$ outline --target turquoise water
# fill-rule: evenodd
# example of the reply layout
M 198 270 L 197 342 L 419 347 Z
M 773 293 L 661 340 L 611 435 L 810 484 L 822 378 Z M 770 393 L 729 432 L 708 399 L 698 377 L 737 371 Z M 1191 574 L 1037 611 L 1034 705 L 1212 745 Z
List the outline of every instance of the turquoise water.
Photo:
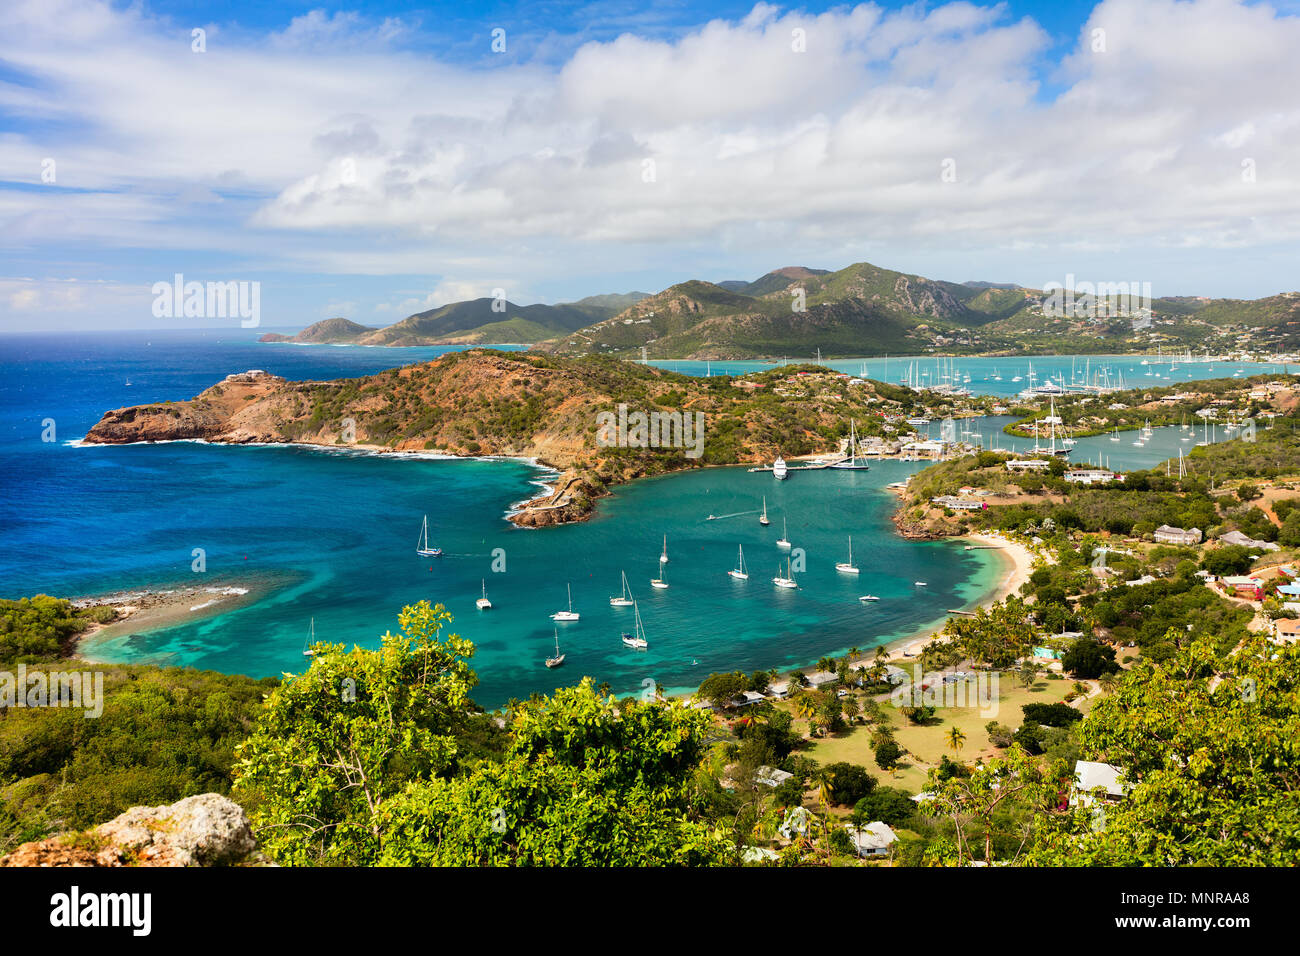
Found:
M 962 385 L 974 395 L 1011 396 L 1029 387 L 1031 371 L 1040 385 L 1049 380 L 1070 384 L 1107 384 L 1123 388 L 1159 387 L 1203 379 L 1237 377 L 1289 371 L 1286 365 L 1271 363 L 1201 361 L 1185 364 L 1158 357 L 1101 355 L 1085 356 L 1051 356 L 936 359 L 932 356 L 824 360 L 819 364 L 843 372 L 899 385 L 910 376 L 917 386 L 946 383 Z M 720 361 L 652 360 L 650 364 L 689 375 L 740 374 L 773 368 L 778 363 L 754 361 Z M 793 356 L 786 362 L 813 363 L 813 358 Z M 957 378 L 943 378 L 953 369 Z
M 102 659 L 190 665 L 261 676 L 302 669 L 302 642 L 313 617 L 318 640 L 373 646 L 403 605 L 422 599 L 445 603 L 456 617 L 455 628 L 478 644 L 479 702 L 492 706 L 589 675 L 621 692 L 639 691 L 647 679 L 671 690 L 694 686 L 712 670 L 801 666 L 854 645 L 864 648 L 906 635 L 982 598 L 1005 574 L 1000 556 L 951 542 L 915 543 L 898 539 L 888 518 L 895 500 L 884 488 L 924 463 L 878 462 L 867 472 L 795 472 L 785 483 L 740 468 L 704 470 L 636 483 L 601 501 L 594 521 L 541 531 L 518 530 L 503 519 L 509 506 L 532 493 L 541 471 L 520 462 L 387 457 L 289 447 L 230 447 L 188 443 L 108 447 L 75 445 L 105 409 L 141 402 L 188 398 L 232 371 L 255 367 L 296 379 L 362 375 L 447 351 L 257 345 L 254 331 L 0 336 L 0 595 L 11 598 L 42 591 L 66 596 L 181 585 L 250 587 L 256 600 L 234 611 L 95 645 Z M 618 636 L 631 628 L 631 611 L 608 606 L 625 568 L 641 607 L 651 647 L 643 653 L 623 647 Z M 798 591 L 777 590 L 770 582 L 784 553 L 774 548 L 783 516 L 806 562 Z M 1150 465 L 1167 453 L 1160 433 L 1143 450 L 1097 438 L 1079 442 L 1080 461 L 1091 447 Z M 553 649 L 551 613 L 564 607 L 567 582 L 582 620 L 559 628 L 566 667 L 548 672 L 542 661 Z M 414 552 L 422 515 L 428 514 L 443 559 L 420 559 Z M 650 589 L 664 533 L 669 537 L 668 591 Z M 752 577 L 742 584 L 728 577 L 743 544 Z M 846 558 L 849 533 L 860 578 L 838 574 L 833 564 Z M 774 524 L 763 530 L 755 518 L 764 494 Z M 475 610 L 483 579 L 495 609 Z M 191 571 L 194 548 L 206 552 L 206 571 Z M 46 419 L 57 422 L 57 441 L 41 441 Z M 505 572 L 493 571 L 493 551 L 504 552 Z M 707 515 L 747 514 L 708 522 Z M 882 600 L 861 605 L 865 592 Z

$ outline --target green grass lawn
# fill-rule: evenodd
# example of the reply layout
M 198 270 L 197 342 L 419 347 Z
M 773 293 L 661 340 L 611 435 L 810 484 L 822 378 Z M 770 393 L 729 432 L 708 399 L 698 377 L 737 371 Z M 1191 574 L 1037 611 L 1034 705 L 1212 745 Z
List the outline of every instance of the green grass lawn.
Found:
M 909 753 L 894 772 L 883 771 L 876 765 L 869 728 L 860 726 L 841 736 L 820 739 L 802 753 L 823 765 L 843 761 L 866 766 L 884 784 L 918 792 L 923 789 L 930 767 L 938 764 L 943 755 L 954 756 L 946 737 L 951 726 L 957 725 L 967 737 L 959 756 L 964 763 L 971 763 L 982 755 L 986 760 L 999 752 L 988 741 L 985 725 L 992 719 L 1013 728 L 1020 726 L 1023 719 L 1021 708 L 1025 703 L 1053 703 L 1062 701 L 1073 686 L 1073 680 L 1039 680 L 1027 690 L 1012 676 L 1001 675 L 997 713 L 982 713 L 979 707 L 938 708 L 935 720 L 923 726 L 910 724 L 898 709 L 886 701 L 882 708 L 898 742 Z M 1093 701 L 1087 701 L 1083 708 L 1085 712 Z

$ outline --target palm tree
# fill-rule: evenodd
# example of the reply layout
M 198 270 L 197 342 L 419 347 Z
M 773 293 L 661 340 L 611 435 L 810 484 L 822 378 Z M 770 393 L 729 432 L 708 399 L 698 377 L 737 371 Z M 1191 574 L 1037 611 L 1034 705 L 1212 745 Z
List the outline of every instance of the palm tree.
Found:
M 878 662 L 882 662 L 888 658 L 888 653 L 883 645 L 878 645 L 876 649 L 876 658 Z
M 802 692 L 793 697 L 792 704 L 796 716 L 810 721 L 817 714 L 817 705 L 811 694 Z
M 854 646 L 848 649 L 848 656 L 851 661 L 856 660 L 859 656 L 861 652 L 859 647 Z
M 819 671 L 826 672 L 830 672 L 834 670 L 834 661 L 828 656 L 823 656 L 818 660 L 817 665 Z
M 966 740 L 966 736 L 955 723 L 950 729 L 947 735 L 947 739 L 955 754 L 959 754 L 961 748 Z
M 1117 675 L 1113 673 L 1107 673 L 1100 676 L 1098 680 L 1099 687 L 1103 692 L 1108 694 L 1113 692 L 1119 683 Z

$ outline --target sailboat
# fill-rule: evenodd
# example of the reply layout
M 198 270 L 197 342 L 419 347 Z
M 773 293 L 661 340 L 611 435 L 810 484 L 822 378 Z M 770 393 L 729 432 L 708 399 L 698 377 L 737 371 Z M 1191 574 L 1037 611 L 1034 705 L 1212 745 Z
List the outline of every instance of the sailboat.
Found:
M 554 629 L 555 633 L 555 656 L 546 658 L 545 665 L 548 668 L 554 668 L 562 665 L 565 659 L 565 655 L 560 652 L 558 642 L 558 630 Z
M 556 612 L 550 616 L 552 620 L 559 622 L 565 622 L 576 621 L 580 619 L 580 615 L 572 610 L 571 585 L 565 585 L 568 592 L 568 610 Z
M 669 586 L 666 581 L 664 568 L 662 564 L 660 566 L 659 576 L 651 579 L 651 586 L 657 589 L 667 589 Z
M 786 575 L 782 576 L 779 568 L 776 576 L 772 579 L 775 586 L 779 588 L 793 589 L 797 587 L 797 582 L 793 579 L 789 560 L 787 558 L 787 568 Z
M 314 618 L 312 618 L 310 623 L 309 634 L 305 640 L 302 653 L 306 657 L 314 657 L 314 651 L 313 646 L 315 642 L 314 631 Z
M 428 541 L 428 520 L 426 514 L 423 521 L 421 535 L 418 543 L 417 554 L 424 556 L 441 556 L 443 552 L 441 548 L 434 548 L 429 546 Z
M 762 512 L 759 519 L 760 526 L 768 526 L 770 522 L 767 516 L 766 508 L 765 495 L 763 498 L 763 505 Z
M 868 594 L 859 597 L 859 601 L 864 603 L 869 602 L 877 602 L 881 599 L 879 597 L 874 595 Z
M 666 534 L 663 540 L 663 550 L 659 559 L 660 564 L 666 564 L 669 560 L 667 555 L 666 548 Z
M 835 565 L 836 570 L 840 572 L 852 574 L 859 574 L 859 568 L 853 565 L 852 552 L 852 545 L 851 536 L 849 536 L 849 554 L 847 562 L 842 562 Z
M 621 607 L 632 606 L 634 602 L 630 594 L 630 590 L 625 572 L 621 572 L 622 578 L 622 590 L 621 595 L 616 597 L 612 596 L 609 599 L 610 606 Z
M 869 465 L 864 462 L 859 462 L 858 454 L 856 448 L 856 428 L 855 421 L 851 419 L 850 442 L 850 454 L 848 458 L 831 464 L 832 468 L 852 470 L 869 470 Z
M 786 520 L 783 516 L 783 534 L 781 538 L 777 540 L 776 545 L 781 548 L 786 549 L 791 548 L 791 543 L 787 538 Z
M 635 617 L 634 630 L 633 634 L 623 633 L 621 637 L 622 643 L 627 646 L 637 649 L 644 649 L 648 647 L 643 624 L 639 614 L 639 607 L 634 604 L 634 613 Z
M 482 582 L 482 596 L 476 602 L 476 606 L 479 610 L 492 609 L 492 604 L 486 596 L 485 579 Z
M 736 568 L 729 571 L 729 575 L 734 578 L 740 580 L 747 580 L 749 575 L 745 566 L 743 555 L 743 546 L 738 546 L 738 564 Z
M 1121 440 L 1120 438 L 1118 426 L 1116 426 L 1112 435 L 1109 440 L 1113 442 L 1118 442 Z

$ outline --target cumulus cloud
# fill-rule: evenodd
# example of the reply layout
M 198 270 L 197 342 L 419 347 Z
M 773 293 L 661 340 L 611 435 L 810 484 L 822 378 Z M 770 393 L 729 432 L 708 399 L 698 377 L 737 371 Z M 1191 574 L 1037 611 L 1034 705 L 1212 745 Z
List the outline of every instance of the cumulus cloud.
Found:
M 668 39 L 627 35 L 581 45 L 558 67 L 521 59 L 444 62 L 394 41 L 412 36 L 412 25 L 314 10 L 264 38 L 211 34 L 207 54 L 190 52 L 188 27 L 89 0 L 18 1 L 0 11 L 0 58 L 32 82 L 0 84 L 0 109 L 29 122 L 0 139 L 0 177 L 35 183 L 42 154 L 63 155 L 60 179 L 79 193 L 0 192 L 1 243 L 82 241 L 226 250 L 306 271 L 439 275 L 443 286 L 375 311 L 425 308 L 469 294 L 490 294 L 493 276 L 514 275 L 511 297 L 567 269 L 628 271 L 641 261 L 677 262 L 683 279 L 706 257 L 783 264 L 787 248 L 827 254 L 827 265 L 886 250 L 1001 250 L 1008 263 L 1024 250 L 1235 248 L 1300 240 L 1300 62 L 1300 18 L 1230 0 L 1103 0 L 1058 63 L 1045 30 L 999 4 L 960 2 L 890 11 L 868 3 L 815 15 L 761 3 L 739 20 L 713 20 Z M 51 144 L 43 132 L 50 119 L 77 135 Z M 201 197 L 230 199 L 207 204 L 202 229 L 189 217 Z

